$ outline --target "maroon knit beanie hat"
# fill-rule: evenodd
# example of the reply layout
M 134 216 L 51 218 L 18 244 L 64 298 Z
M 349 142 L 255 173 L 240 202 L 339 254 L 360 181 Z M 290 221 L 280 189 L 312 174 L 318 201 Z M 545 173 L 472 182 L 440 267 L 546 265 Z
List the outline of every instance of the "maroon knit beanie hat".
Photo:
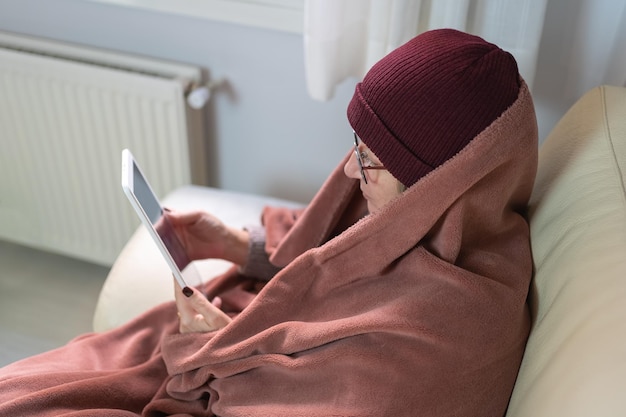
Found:
M 347 111 L 349 122 L 357 134 L 395 178 L 408 187 L 455 155 L 475 137 L 503 113 L 517 99 L 521 82 L 516 62 L 512 55 L 476 36 L 449 29 L 441 29 L 422 33 L 390 53 L 373 66 L 356 89 Z

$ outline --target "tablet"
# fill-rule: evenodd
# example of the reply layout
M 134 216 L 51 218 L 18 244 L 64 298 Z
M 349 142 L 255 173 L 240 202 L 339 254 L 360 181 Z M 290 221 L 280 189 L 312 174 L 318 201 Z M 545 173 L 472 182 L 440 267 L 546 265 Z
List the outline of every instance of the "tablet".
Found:
M 164 214 L 164 209 L 146 179 L 132 154 L 128 149 L 123 149 L 122 154 L 122 187 L 132 206 L 144 225 L 163 256 L 179 285 L 185 290 L 191 285 L 195 286 L 201 283 L 200 275 L 188 256 L 186 250 L 177 236 L 173 227 Z

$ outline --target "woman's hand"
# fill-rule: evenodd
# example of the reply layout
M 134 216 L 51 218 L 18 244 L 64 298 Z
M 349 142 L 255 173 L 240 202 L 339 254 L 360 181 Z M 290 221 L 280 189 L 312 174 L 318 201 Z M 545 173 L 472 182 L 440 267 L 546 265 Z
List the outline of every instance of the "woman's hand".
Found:
M 247 262 L 249 237 L 247 231 L 228 227 L 213 215 L 202 211 L 180 212 L 167 210 L 164 214 L 175 229 L 176 233 L 187 252 L 188 257 L 193 260 L 212 258 L 224 259 L 239 265 L 243 265 Z
M 200 291 L 187 287 L 184 291 L 191 295 L 188 296 L 183 293 L 183 290 L 174 278 L 175 288 L 175 297 L 178 310 L 179 320 L 179 329 L 180 333 L 190 333 L 194 332 L 198 333 L 215 331 L 224 327 L 233 320 L 219 309 L 222 300 L 217 297 L 211 303 Z

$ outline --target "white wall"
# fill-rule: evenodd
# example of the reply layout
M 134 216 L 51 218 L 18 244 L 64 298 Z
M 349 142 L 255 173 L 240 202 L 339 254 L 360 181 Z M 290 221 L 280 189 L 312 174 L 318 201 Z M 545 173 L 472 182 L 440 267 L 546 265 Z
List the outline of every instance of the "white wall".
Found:
M 351 145 L 351 132 L 345 117 L 345 109 L 354 89 L 355 79 L 343 84 L 332 101 L 325 103 L 314 102 L 307 96 L 304 80 L 302 40 L 300 35 L 206 20 L 158 13 L 78 0 L 0 0 L 0 30 L 4 30 L 196 64 L 208 69 L 213 79 L 226 78 L 229 87 L 217 93 L 207 112 L 212 128 L 208 139 L 215 147 L 212 163 L 215 174 L 214 185 L 230 189 L 260 193 L 306 201 L 310 198 Z M 539 55 L 538 71 L 533 88 L 542 139 L 564 112 L 585 90 L 603 82 L 624 83 L 626 77 L 621 69 L 626 68 L 625 49 L 626 0 L 548 0 L 546 22 Z M 604 66 L 608 59 L 614 66 Z
M 0 30 L 9 31 L 197 64 L 209 70 L 212 79 L 226 78 L 229 88 L 216 94 L 209 110 L 212 127 L 208 140 L 215 144 L 215 153 L 212 159 L 216 174 L 214 184 L 223 188 L 260 193 L 308 201 L 329 173 L 348 150 L 353 140 L 345 116 L 345 110 L 354 86 L 347 85 L 339 90 L 336 98 L 328 103 L 313 102 L 308 96 L 305 89 L 302 41 L 300 35 L 172 15 L 167 15 L 117 6 L 78 0 L 0 0 Z

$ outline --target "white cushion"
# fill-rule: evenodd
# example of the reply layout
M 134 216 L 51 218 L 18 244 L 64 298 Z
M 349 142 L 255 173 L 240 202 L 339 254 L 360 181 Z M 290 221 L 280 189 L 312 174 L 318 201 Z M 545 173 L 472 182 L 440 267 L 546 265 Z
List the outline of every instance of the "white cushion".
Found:
M 574 105 L 553 130 L 540 150 L 539 171 L 531 203 L 531 238 L 536 271 L 531 296 L 534 323 L 508 412 L 507 417 L 575 416 L 626 416 L 626 267 L 626 198 L 624 189 L 626 166 L 626 89 L 618 87 L 600 87 L 589 92 Z
M 94 316 L 93 327 L 95 331 L 104 331 L 118 326 L 154 306 L 166 301 L 173 300 L 173 281 L 171 273 L 165 261 L 144 227 L 140 226 L 123 249 L 113 266 L 100 293 Z M 295 207 L 302 205 L 290 201 L 199 186 L 187 186 L 174 191 L 163 199 L 163 206 L 179 210 L 205 210 L 215 215 L 227 224 L 236 227 L 243 227 L 247 225 L 259 224 L 262 209 L 265 205 Z M 223 272 L 231 266 L 229 262 L 221 260 L 203 260 L 195 263 L 204 281 L 208 280 Z

